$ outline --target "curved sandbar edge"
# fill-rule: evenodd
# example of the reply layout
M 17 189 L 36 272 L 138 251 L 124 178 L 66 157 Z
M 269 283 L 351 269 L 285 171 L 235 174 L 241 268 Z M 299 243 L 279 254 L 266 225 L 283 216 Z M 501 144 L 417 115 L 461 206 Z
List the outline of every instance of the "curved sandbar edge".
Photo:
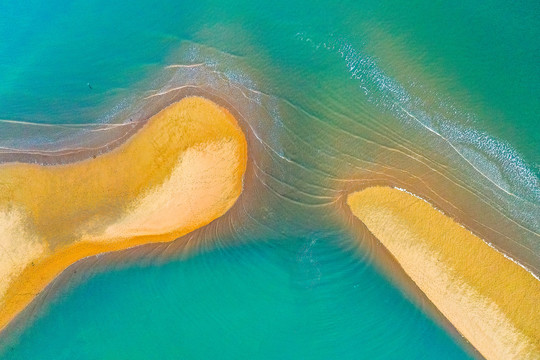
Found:
M 147 243 L 171 241 L 211 222 L 229 210 L 241 194 L 247 163 L 247 141 L 236 120 L 228 111 L 209 100 L 199 97 L 188 97 L 167 107 L 154 116 L 136 133 L 124 143 L 106 154 L 70 164 L 46 166 L 24 163 L 6 163 L 0 165 L 0 330 L 5 328 L 54 278 L 70 265 L 83 258 L 105 252 L 120 250 Z
M 530 273 L 422 199 L 401 190 L 389 187 L 371 187 L 348 195 L 347 201 L 352 213 L 364 223 L 370 231 L 388 250 L 406 273 L 437 308 L 468 341 L 487 359 L 540 359 L 540 282 Z

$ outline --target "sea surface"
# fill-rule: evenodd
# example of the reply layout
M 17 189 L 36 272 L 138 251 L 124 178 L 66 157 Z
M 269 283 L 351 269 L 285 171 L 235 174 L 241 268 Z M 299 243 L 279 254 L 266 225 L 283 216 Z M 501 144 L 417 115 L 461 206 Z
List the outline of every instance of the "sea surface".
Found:
M 118 254 L 96 256 L 70 267 L 0 337 L 0 359 L 414 359 L 460 359 L 479 357 L 412 285 L 361 223 L 351 216 L 344 203 L 345 194 L 371 184 L 384 184 L 405 188 L 425 198 L 535 274 L 540 274 L 540 19 L 540 2 L 491 0 L 480 2 L 406 1 L 169 1 L 40 1 L 0 2 L 0 159 L 20 153 L 94 146 L 116 136 L 118 125 L 146 119 L 167 104 L 188 95 L 203 95 L 233 110 L 248 137 L 250 162 L 243 195 L 225 217 L 171 244 L 145 246 Z

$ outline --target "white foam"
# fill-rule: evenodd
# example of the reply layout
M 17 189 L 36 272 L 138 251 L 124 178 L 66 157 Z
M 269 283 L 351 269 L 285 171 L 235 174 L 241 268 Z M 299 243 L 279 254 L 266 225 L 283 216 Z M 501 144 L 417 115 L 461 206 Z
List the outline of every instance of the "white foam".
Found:
M 438 102 L 435 109 L 431 102 L 429 108 L 420 97 L 414 97 L 400 84 L 385 73 L 378 65 L 376 59 L 366 54 L 360 49 L 353 47 L 351 43 L 342 37 L 331 35 L 322 41 L 317 41 L 304 33 L 298 33 L 296 37 L 317 49 L 321 48 L 336 53 L 343 59 L 352 79 L 356 80 L 369 101 L 406 124 L 428 132 L 434 140 L 446 143 L 461 158 L 465 161 L 462 165 L 463 170 L 468 172 L 470 181 L 477 182 L 474 173 L 500 191 L 496 196 L 511 215 L 527 224 L 532 229 L 526 229 L 538 235 L 540 231 L 540 180 L 534 172 L 511 146 L 483 132 L 472 127 L 477 121 L 475 115 L 462 111 L 450 101 L 430 92 L 430 97 L 434 96 Z M 421 88 L 413 79 L 411 83 Z M 470 127 L 458 125 L 463 123 Z

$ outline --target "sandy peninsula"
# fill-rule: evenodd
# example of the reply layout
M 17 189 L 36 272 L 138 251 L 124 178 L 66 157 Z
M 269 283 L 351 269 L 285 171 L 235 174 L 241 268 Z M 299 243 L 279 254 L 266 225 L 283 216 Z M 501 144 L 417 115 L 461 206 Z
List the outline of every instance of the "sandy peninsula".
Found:
M 425 201 L 401 190 L 388 187 L 372 187 L 349 195 L 347 202 L 353 213 L 389 251 L 407 274 L 438 309 L 471 344 L 487 359 L 540 359 L 540 282 L 530 273 Z
M 106 154 L 65 165 L 46 166 L 24 163 L 8 163 L 0 165 L 0 327 L 1 330 L 44 289 L 59 273 L 80 259 L 105 252 L 124 249 L 145 243 L 170 241 L 207 224 L 224 214 L 235 202 L 242 190 L 247 161 L 247 144 L 243 133 L 235 119 L 227 110 L 208 100 L 198 97 L 189 97 L 170 105 L 154 116 L 124 143 Z

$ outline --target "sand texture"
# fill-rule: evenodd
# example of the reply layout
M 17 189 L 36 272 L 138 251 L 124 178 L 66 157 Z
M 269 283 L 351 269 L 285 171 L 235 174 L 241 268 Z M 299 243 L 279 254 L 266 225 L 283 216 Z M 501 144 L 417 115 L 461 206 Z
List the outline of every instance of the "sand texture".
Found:
M 389 251 L 407 274 L 438 309 L 471 344 L 487 359 L 540 359 L 540 282 L 523 268 L 493 248 L 449 217 L 440 212 L 425 201 L 403 191 L 387 187 L 372 187 L 349 195 L 348 203 L 354 215 L 360 219 L 374 235 Z
M 247 161 L 247 144 L 243 133 L 233 116 L 226 110 L 208 100 L 198 97 L 189 97 L 171 105 L 154 116 L 136 133 L 123 144 L 106 154 L 70 164 L 46 166 L 24 163 L 7 163 L 0 166 L 0 329 L 4 328 L 40 292 L 63 270 L 82 258 L 105 252 L 124 249 L 145 243 L 171 241 L 210 222 L 224 214 L 235 202 L 242 190 Z

